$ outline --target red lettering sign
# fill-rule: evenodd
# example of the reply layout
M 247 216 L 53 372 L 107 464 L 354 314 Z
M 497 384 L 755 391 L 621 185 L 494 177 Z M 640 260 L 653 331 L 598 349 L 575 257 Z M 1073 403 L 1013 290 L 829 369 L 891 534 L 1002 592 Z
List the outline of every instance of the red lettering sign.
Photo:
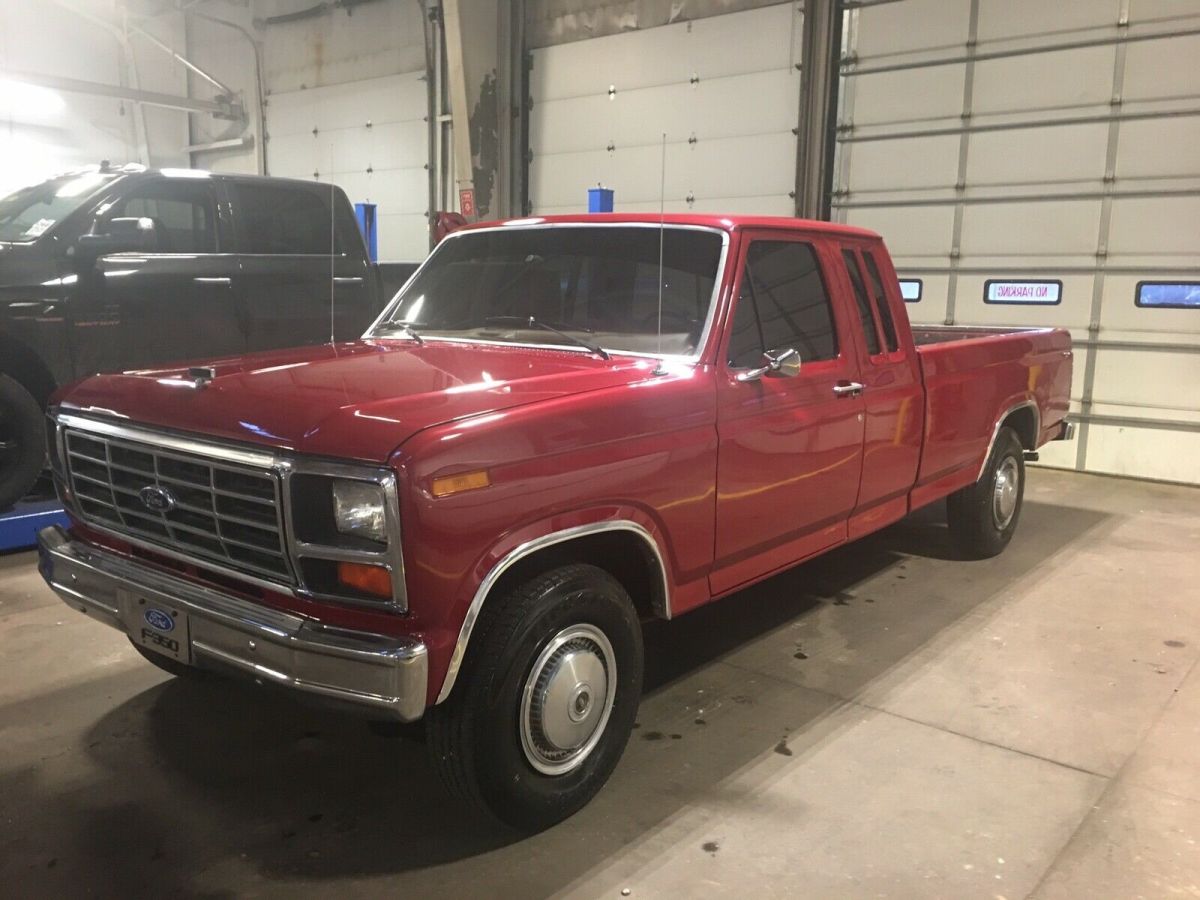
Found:
M 474 193 L 473 189 L 463 189 L 459 191 L 460 211 L 463 216 L 469 218 L 473 218 L 476 214 Z

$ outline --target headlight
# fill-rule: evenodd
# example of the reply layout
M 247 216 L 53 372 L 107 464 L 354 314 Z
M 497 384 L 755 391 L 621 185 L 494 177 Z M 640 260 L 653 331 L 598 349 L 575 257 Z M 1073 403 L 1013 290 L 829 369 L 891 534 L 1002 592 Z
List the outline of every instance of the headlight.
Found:
M 337 479 L 332 482 L 332 491 L 335 526 L 339 533 L 366 538 L 382 543 L 387 543 L 388 538 L 385 520 L 385 497 L 381 486 L 368 482 Z

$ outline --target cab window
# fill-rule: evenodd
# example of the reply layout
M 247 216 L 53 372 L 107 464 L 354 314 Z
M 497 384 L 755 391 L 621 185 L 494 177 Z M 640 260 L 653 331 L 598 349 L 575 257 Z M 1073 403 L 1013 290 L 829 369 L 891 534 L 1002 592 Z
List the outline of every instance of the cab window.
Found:
M 736 369 L 759 366 L 764 352 L 795 348 L 800 354 L 803 362 L 834 359 L 838 352 L 832 309 L 813 247 L 807 243 L 788 241 L 754 241 L 748 251 L 730 338 L 728 364 Z
M 211 188 L 206 182 L 180 180 L 176 181 L 163 180 L 139 186 L 113 204 L 105 213 L 105 218 L 130 217 L 149 218 L 154 221 L 158 253 L 214 253 L 217 249 L 215 210 Z
M 869 354 L 873 356 L 880 353 L 880 345 L 871 303 L 867 296 L 865 287 L 854 250 L 849 249 L 843 249 L 842 254 L 845 265 L 852 284 L 860 321 L 864 337 Z
M 886 295 L 884 291 L 882 280 L 872 251 L 863 250 L 863 258 L 865 262 L 888 351 L 893 352 L 897 351 L 899 346 L 897 334 L 891 309 Z

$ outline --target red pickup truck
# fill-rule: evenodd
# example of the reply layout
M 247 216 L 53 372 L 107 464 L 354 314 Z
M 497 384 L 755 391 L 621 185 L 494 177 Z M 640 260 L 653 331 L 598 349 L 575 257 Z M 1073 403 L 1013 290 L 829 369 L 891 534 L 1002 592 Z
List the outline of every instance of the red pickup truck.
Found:
M 837 225 L 780 218 L 607 215 L 518 220 L 463 229 L 443 241 L 360 341 L 89 378 L 57 396 L 51 418 L 54 475 L 73 525 L 40 534 L 41 572 L 66 603 L 125 632 L 142 655 L 173 674 L 237 673 L 404 722 L 424 718 L 433 764 L 455 792 L 519 828 L 542 828 L 578 810 L 601 788 L 623 752 L 638 708 L 643 668 L 642 619 L 672 618 L 891 523 L 943 497 L 963 554 L 986 556 L 1002 551 L 1019 522 L 1026 456 L 1046 441 L 1069 437 L 1070 336 L 1057 329 L 910 328 L 891 260 L 876 233 Z

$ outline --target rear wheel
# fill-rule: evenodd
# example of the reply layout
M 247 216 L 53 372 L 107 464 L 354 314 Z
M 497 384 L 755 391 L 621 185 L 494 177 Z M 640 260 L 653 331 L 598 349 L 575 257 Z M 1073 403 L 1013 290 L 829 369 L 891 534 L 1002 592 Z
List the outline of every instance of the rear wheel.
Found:
M 1016 529 L 1022 505 L 1025 478 L 1024 449 L 1014 430 L 1005 426 L 999 432 L 982 476 L 977 482 L 954 493 L 947 500 L 948 520 L 952 538 L 958 550 L 968 558 L 988 558 L 999 554 L 1007 545 Z
M 0 374 L 0 510 L 7 509 L 27 494 L 33 486 L 45 465 L 46 451 L 42 409 L 35 398 L 20 383 L 8 376 Z
M 450 698 L 427 713 L 428 745 L 433 765 L 453 793 L 518 829 L 536 831 L 551 826 L 578 811 L 600 790 L 614 769 L 629 738 L 640 699 L 643 663 L 642 636 L 638 616 L 625 589 L 609 573 L 590 565 L 576 564 L 554 569 L 521 585 L 491 608 L 472 641 L 472 652 Z

